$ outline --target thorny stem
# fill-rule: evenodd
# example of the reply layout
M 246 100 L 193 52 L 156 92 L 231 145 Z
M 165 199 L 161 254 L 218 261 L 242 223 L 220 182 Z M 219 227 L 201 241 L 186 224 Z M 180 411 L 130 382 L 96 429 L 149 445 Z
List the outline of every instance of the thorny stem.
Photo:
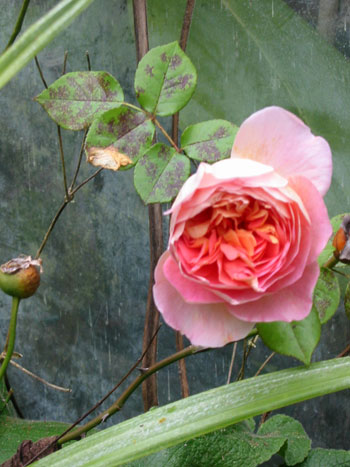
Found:
M 58 444 L 63 444 L 69 441 L 79 438 L 81 434 L 86 433 L 93 428 L 106 420 L 115 413 L 121 410 L 126 401 L 131 395 L 141 384 L 144 380 L 161 369 L 179 360 L 191 355 L 208 350 L 208 348 L 198 347 L 192 345 L 158 362 L 140 374 L 111 406 L 88 423 L 63 437 L 58 442 Z
M 25 16 L 30 2 L 30 0 L 24 0 L 21 9 L 16 23 L 13 31 L 7 45 L 5 49 L 5 51 L 13 44 L 16 38 L 20 32 L 22 27 Z
M 11 315 L 8 334 L 9 338 L 7 344 L 6 353 L 0 368 L 0 381 L 1 381 L 6 371 L 8 365 L 11 359 L 13 353 L 15 341 L 16 331 L 17 316 L 20 300 L 18 297 L 12 297 L 12 304 Z

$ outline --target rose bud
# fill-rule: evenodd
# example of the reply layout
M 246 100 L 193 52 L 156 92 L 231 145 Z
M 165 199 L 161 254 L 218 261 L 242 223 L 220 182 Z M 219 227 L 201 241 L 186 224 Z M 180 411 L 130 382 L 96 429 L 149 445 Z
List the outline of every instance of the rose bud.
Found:
M 350 264 L 350 243 L 349 239 L 350 225 L 350 215 L 346 215 L 343 219 L 341 225 L 339 229 L 336 233 L 333 240 L 333 245 L 335 249 L 334 256 L 340 261 L 347 264 Z
M 27 298 L 33 295 L 39 286 L 40 282 L 40 274 L 42 271 L 42 263 L 41 259 L 34 260 L 29 256 L 20 255 L 20 257 L 12 259 L 0 267 L 0 288 L 8 295 L 19 298 Z

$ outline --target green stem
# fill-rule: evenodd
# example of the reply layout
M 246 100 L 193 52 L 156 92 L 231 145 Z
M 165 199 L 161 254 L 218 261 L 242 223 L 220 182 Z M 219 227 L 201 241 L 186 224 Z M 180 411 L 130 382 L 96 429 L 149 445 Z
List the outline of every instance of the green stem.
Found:
M 328 259 L 323 265 L 324 268 L 327 268 L 332 269 L 339 261 L 334 255 Z
M 11 316 L 8 335 L 9 336 L 7 348 L 5 357 L 0 368 L 0 381 L 1 381 L 5 373 L 12 356 L 14 348 L 16 332 L 17 314 L 19 306 L 20 299 L 17 297 L 13 297 L 12 301 L 12 305 Z
M 25 17 L 28 6 L 29 6 L 30 0 L 24 0 L 21 9 L 16 23 L 12 34 L 7 45 L 5 49 L 6 50 L 11 46 L 20 32 L 22 27 L 23 22 Z
M 79 438 L 84 433 L 86 433 L 99 424 L 104 421 L 117 412 L 122 408 L 126 401 L 131 395 L 141 384 L 144 380 L 154 373 L 167 366 L 183 358 L 210 349 L 190 345 L 192 346 L 187 347 L 181 351 L 174 354 L 158 362 L 140 374 L 111 406 L 92 420 L 86 424 L 73 431 L 70 432 L 65 436 L 58 440 L 58 444 L 63 444 L 69 441 Z

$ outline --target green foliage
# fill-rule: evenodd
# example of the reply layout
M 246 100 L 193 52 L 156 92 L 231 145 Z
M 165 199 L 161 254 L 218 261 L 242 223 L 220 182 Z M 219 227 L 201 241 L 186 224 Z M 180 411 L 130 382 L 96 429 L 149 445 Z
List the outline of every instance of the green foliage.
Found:
M 172 148 L 164 144 L 158 143 L 149 149 L 137 163 L 134 174 L 134 181 L 136 190 L 142 199 L 146 204 L 170 202 L 177 194 L 183 184 L 190 174 L 190 162 L 187 157 L 178 153 Z
M 317 448 L 310 451 L 309 455 L 306 460 L 295 467 L 348 467 L 350 464 L 350 451 L 330 449 Z
M 333 316 L 337 309 L 340 301 L 340 288 L 338 280 L 335 274 L 332 270 L 321 267 L 320 270 L 320 275 L 314 291 L 313 304 L 318 313 L 319 318 L 322 325 L 324 324 Z
M 344 300 L 344 304 L 346 316 L 347 316 L 350 321 L 350 283 L 348 283 L 345 290 Z
M 116 79 L 107 72 L 101 72 L 85 71 L 68 73 L 62 76 L 40 94 L 36 97 L 36 101 L 41 104 L 55 122 L 64 128 L 72 130 L 79 130 L 88 128 L 98 112 L 103 112 L 120 106 L 124 99 L 122 88 Z
M 151 145 L 155 129 L 153 122 L 143 112 L 134 110 L 124 106 L 110 110 L 102 114 L 98 115 L 92 124 L 87 135 L 85 148 L 88 159 L 96 152 L 96 148 L 101 149 L 110 147 L 115 149 L 119 152 L 126 155 L 135 163 L 138 159 Z
M 79 15 L 83 11 L 91 4 L 93 0 L 61 0 L 56 6 L 29 28 L 25 32 L 7 51 L 0 56 L 0 89 L 12 78 L 47 45 Z
M 304 320 L 298 321 L 294 321 L 290 323 L 285 322 L 257 323 L 258 332 L 265 344 L 272 350 L 281 354 L 295 357 L 306 365 L 310 364 L 312 354 L 318 343 L 320 338 L 321 326 L 317 311 L 313 305 L 311 312 Z
M 175 113 L 185 106 L 192 96 L 196 86 L 197 78 L 196 70 L 190 60 L 182 50 L 177 42 L 172 43 L 154 48 L 147 53 L 139 63 L 135 75 L 135 89 L 137 98 L 141 106 L 150 113 L 162 116 L 167 116 Z
M 13 456 L 16 452 L 19 445 L 25 440 L 31 440 L 34 442 L 44 437 L 54 436 L 59 435 L 68 428 L 68 424 L 57 422 L 43 422 L 26 420 L 4 416 L 0 416 L 0 463 L 1 463 Z
M 239 128 L 226 120 L 210 120 L 212 121 L 203 122 L 189 126 L 184 131 L 181 137 L 181 144 L 182 148 L 187 155 L 193 159 L 212 163 L 229 157 L 232 149 L 234 139 Z
M 292 418 L 284 415 L 277 415 L 265 422 L 255 433 L 255 422 L 250 419 L 232 426 L 189 441 L 185 443 L 134 462 L 127 465 L 131 467 L 150 467 L 157 466 L 178 467 L 228 467 L 256 467 L 267 461 L 276 453 L 281 453 L 285 459 L 286 465 L 292 465 L 303 460 L 307 456 L 311 443 L 301 424 Z
M 155 409 L 139 416 L 104 430 L 51 455 L 37 463 L 38 467 L 82 464 L 90 462 L 96 467 L 110 465 L 117 466 L 208 433 L 212 432 L 257 415 L 305 400 L 349 387 L 350 381 L 350 357 L 314 363 L 307 368 L 297 367 L 251 378 L 204 392 Z M 292 460 L 294 450 L 293 446 L 288 455 Z

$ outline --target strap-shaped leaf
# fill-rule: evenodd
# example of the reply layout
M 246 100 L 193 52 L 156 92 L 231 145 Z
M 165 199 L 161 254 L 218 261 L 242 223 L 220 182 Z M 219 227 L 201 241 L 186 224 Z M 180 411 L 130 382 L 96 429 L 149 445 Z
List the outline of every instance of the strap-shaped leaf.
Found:
M 119 107 L 124 99 L 123 91 L 119 83 L 113 76 L 106 72 L 84 71 L 82 72 L 74 72 L 68 73 L 62 76 L 36 97 L 36 101 L 41 104 L 55 122 L 64 128 L 72 130 L 80 130 L 88 127 L 98 112 L 104 112 L 110 109 Z
M 320 275 L 314 291 L 313 303 L 318 313 L 321 325 L 325 324 L 332 316 L 333 316 L 337 309 L 340 301 L 340 289 L 338 280 L 335 274 L 332 270 L 324 268 L 320 268 Z
M 62 0 L 44 16 L 26 30 L 24 34 L 0 57 L 0 89 L 22 68 L 32 59 L 65 28 L 83 11 L 91 4 L 93 0 Z
M 188 57 L 181 49 L 177 41 L 172 43 L 151 49 L 143 58 L 138 65 L 135 76 L 135 89 L 137 98 L 141 106 L 150 113 L 165 116 L 171 115 L 175 113 L 185 106 L 192 96 L 195 89 L 197 78 L 196 69 Z
M 183 150 L 190 158 L 201 161 L 210 162 L 215 162 L 222 159 L 228 158 L 230 155 L 234 140 L 238 130 L 238 127 L 225 120 L 212 120 L 205 122 L 203 122 L 187 127 L 184 131 L 181 137 L 181 145 Z
M 130 419 L 99 432 L 67 447 L 39 461 L 34 465 L 54 467 L 80 465 L 88 465 L 96 467 L 115 466 L 123 464 L 193 438 L 233 424 L 259 414 L 350 387 L 350 356 L 311 364 L 309 368 L 298 367 L 258 376 L 203 392 L 150 411 L 137 417 Z
M 148 150 L 138 162 L 135 168 L 134 177 L 134 183 L 136 189 L 143 201 L 147 204 L 169 202 L 175 197 L 190 173 L 190 162 L 187 157 L 178 153 L 172 148 L 164 144 L 157 143 Z
M 261 323 L 257 324 L 257 329 L 265 344 L 272 350 L 281 354 L 294 357 L 306 364 L 310 364 L 312 354 L 320 339 L 321 327 L 320 321 L 316 310 L 313 306 L 310 313 L 304 320 L 298 321 L 294 321 L 290 323 L 282 322 Z
M 123 160 L 131 159 L 132 163 L 125 167 L 130 169 L 151 145 L 155 129 L 154 125 L 151 121 L 145 114 L 126 107 L 118 107 L 120 108 L 110 110 L 98 116 L 93 122 L 87 135 L 85 148 L 88 161 L 94 165 L 117 170 L 124 165 Z M 106 149 L 105 154 L 102 149 Z M 107 163 L 109 155 L 109 164 Z

